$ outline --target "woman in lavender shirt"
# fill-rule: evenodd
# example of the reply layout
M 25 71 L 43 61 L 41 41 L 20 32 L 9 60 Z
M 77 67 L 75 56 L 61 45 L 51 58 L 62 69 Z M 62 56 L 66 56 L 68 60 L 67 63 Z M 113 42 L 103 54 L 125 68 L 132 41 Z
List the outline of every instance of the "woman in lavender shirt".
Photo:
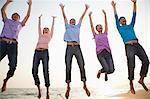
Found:
M 108 79 L 107 74 L 110 74 L 114 72 L 114 65 L 111 53 L 111 51 L 108 40 L 107 35 L 108 31 L 107 20 L 106 13 L 103 9 L 102 12 L 104 13 L 105 23 L 105 29 L 103 33 L 103 28 L 101 24 L 96 25 L 96 29 L 98 33 L 96 33 L 93 25 L 92 18 L 91 19 L 92 12 L 89 13 L 89 16 L 91 28 L 95 41 L 96 45 L 96 51 L 97 57 L 102 66 L 102 69 L 98 71 L 97 76 L 97 78 L 99 78 L 101 73 L 105 73 L 105 81 L 109 80 Z

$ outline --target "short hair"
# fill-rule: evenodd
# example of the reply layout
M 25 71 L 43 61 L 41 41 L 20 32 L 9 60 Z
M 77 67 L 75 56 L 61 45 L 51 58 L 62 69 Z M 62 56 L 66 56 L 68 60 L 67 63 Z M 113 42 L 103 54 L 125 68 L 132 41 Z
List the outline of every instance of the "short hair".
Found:
M 19 16 L 20 19 L 20 15 L 17 13 L 13 13 L 12 16 L 16 14 L 18 16 Z
M 97 24 L 96 27 L 96 31 L 97 29 L 98 25 L 99 26 L 103 27 L 102 26 L 101 24 Z
M 123 17 L 122 15 L 119 19 L 119 23 L 121 19 L 124 18 L 125 19 L 124 15 Z

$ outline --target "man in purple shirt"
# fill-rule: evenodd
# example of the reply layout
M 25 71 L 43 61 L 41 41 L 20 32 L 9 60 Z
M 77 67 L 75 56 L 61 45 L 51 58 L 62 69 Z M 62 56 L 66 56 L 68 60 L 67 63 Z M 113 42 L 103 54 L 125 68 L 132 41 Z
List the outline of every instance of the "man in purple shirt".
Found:
M 0 61 L 7 55 L 8 55 L 9 65 L 8 63 L 9 67 L 9 70 L 5 79 L 4 80 L 3 85 L 1 89 L 2 92 L 6 90 L 6 85 L 8 80 L 13 76 L 16 69 L 17 63 L 18 47 L 18 43 L 17 41 L 19 32 L 24 25 L 25 27 L 25 24 L 27 21 L 30 15 L 31 10 L 32 0 L 28 0 L 27 4 L 29 5 L 28 9 L 27 14 L 21 23 L 20 21 L 19 23 L 20 17 L 21 16 L 17 13 L 13 13 L 11 17 L 13 19 L 8 19 L 5 11 L 6 11 L 7 6 L 13 1 L 11 0 L 7 0 L 3 7 L 1 9 L 2 18 L 4 23 L 3 30 L 2 28 L 2 33 L 0 35 Z

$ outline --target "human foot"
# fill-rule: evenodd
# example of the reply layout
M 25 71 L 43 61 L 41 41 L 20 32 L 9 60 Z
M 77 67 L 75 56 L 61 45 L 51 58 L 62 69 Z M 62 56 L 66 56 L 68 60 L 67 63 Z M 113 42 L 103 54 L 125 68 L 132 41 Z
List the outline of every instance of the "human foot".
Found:
M 4 92 L 6 89 L 7 80 L 4 79 L 2 89 L 1 87 L 1 92 Z
M 65 95 L 66 99 L 68 99 L 70 91 L 70 87 L 67 87 L 67 89 Z
M 109 80 L 108 79 L 108 77 L 106 73 L 105 74 L 105 81 Z
M 90 96 L 90 93 L 87 87 L 85 85 L 83 88 L 85 91 L 88 97 Z
M 142 80 L 139 80 L 138 83 L 142 85 L 143 88 L 147 91 L 148 91 L 148 88 L 147 87 Z
M 42 98 L 41 97 L 41 91 L 40 86 L 36 86 L 38 87 L 38 99 Z
M 132 82 L 130 82 L 130 91 L 132 94 L 136 94 L 135 93 L 134 87 Z
M 46 99 L 50 99 L 49 96 L 49 94 L 47 94 Z
M 99 70 L 97 74 L 97 78 L 99 79 L 101 74 L 101 70 Z

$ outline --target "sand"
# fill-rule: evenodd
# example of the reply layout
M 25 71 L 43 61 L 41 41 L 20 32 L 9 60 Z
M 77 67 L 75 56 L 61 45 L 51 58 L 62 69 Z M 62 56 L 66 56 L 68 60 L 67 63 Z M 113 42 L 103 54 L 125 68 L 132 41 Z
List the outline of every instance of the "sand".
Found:
M 149 91 L 145 91 L 145 90 L 137 90 L 135 95 L 134 95 L 129 92 L 128 93 L 122 93 L 117 95 L 118 95 L 112 96 L 112 98 L 110 98 L 110 99 L 150 99 L 150 90 Z M 109 99 L 109 98 L 108 99 Z

